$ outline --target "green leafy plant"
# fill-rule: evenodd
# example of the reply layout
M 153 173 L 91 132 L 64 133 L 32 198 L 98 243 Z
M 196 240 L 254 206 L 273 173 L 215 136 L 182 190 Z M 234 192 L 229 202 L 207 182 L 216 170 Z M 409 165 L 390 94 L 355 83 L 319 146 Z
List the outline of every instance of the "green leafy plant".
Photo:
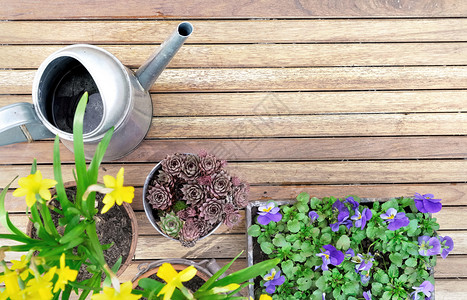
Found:
M 11 183 L 4 188 L 0 195 L 0 222 L 11 234 L 0 234 L 0 238 L 17 242 L 15 246 L 0 246 L 0 260 L 4 270 L 0 275 L 0 281 L 5 283 L 5 287 L 1 292 L 0 299 L 59 299 L 68 299 L 73 290 L 81 295 L 79 299 L 85 299 L 89 293 L 98 293 L 101 289 L 101 277 L 103 272 L 116 288 L 121 289 L 115 274 L 120 265 L 121 260 L 113 267 L 108 266 L 103 254 L 103 249 L 112 245 L 101 245 L 96 232 L 96 191 L 106 194 L 103 200 L 105 205 L 101 213 L 107 212 L 116 202 L 119 206 L 124 202 L 131 203 L 134 196 L 134 187 L 123 187 L 123 167 L 115 178 L 109 175 L 104 176 L 104 184 L 97 184 L 99 168 L 113 133 L 113 128 L 106 133 L 97 147 L 92 161 L 87 166 L 84 155 L 83 120 L 88 94 L 84 93 L 75 112 L 73 131 L 75 162 L 74 176 L 77 188 L 75 199 L 68 199 L 63 182 L 58 135 L 55 139 L 53 154 L 53 163 L 54 179 L 44 179 L 34 160 L 29 176 L 18 179 L 18 183 L 20 187 L 13 192 L 13 196 L 18 197 L 25 196 L 30 218 L 39 238 L 31 238 L 15 226 L 11 221 L 4 204 L 6 194 Z M 12 261 L 12 266 L 8 267 L 4 260 L 6 251 L 25 252 L 20 261 Z M 85 264 L 92 277 L 81 282 L 76 282 L 78 271 Z M 59 225 L 64 228 L 63 233 L 59 233 L 51 217 L 52 210 L 60 215 Z M 49 203 L 53 198 L 49 190 L 53 186 L 57 190 L 54 199 L 60 203 L 59 209 Z
M 434 199 L 432 194 L 423 195 L 416 194 L 414 198 L 394 198 L 386 202 L 360 203 L 359 197 L 351 196 L 344 199 L 329 197 L 321 199 L 311 197 L 306 193 L 301 193 L 294 204 L 278 206 L 273 201 L 259 207 L 256 223 L 248 228 L 249 235 L 256 237 L 256 241 L 262 252 L 270 258 L 281 258 L 281 264 L 263 278 L 260 283 L 264 292 L 271 294 L 273 299 L 384 299 L 417 299 L 421 296 L 429 298 L 434 292 L 434 279 L 431 272 L 436 263 L 436 255 L 440 254 L 444 259 L 453 248 L 453 240 L 449 237 L 440 237 L 436 233 L 440 226 L 430 214 L 441 210 L 440 199 Z

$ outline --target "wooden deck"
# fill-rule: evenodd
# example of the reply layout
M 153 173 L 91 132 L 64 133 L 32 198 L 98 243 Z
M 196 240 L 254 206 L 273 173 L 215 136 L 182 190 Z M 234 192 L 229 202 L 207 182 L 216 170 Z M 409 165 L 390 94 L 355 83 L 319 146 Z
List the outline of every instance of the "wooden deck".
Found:
M 463 0 L 393 1 L 374 0 L 246 1 L 172 1 L 160 0 L 68 1 L 60 0 L 24 1 L 0 0 L 0 106 L 18 102 L 30 102 L 33 76 L 40 63 L 51 53 L 67 44 L 88 43 L 99 45 L 113 53 L 128 67 L 137 68 L 170 33 L 181 20 L 190 20 L 195 30 L 151 90 L 154 107 L 153 124 L 145 140 L 136 151 L 119 161 L 103 164 L 101 174 L 114 174 L 121 166 L 125 167 L 126 183 L 136 186 L 136 196 L 133 205 L 138 218 L 140 233 L 134 264 L 121 276 L 123 280 L 132 279 L 140 262 L 169 257 L 215 258 L 224 263 L 246 248 L 245 224 L 230 231 L 223 227 L 193 248 L 187 249 L 158 235 L 147 220 L 142 207 L 142 185 L 151 168 L 169 152 L 195 152 L 204 149 L 228 160 L 230 170 L 251 183 L 251 200 L 291 199 L 304 190 L 317 197 L 356 194 L 363 197 L 385 197 L 431 193 L 443 199 L 444 210 L 436 215 L 441 226 L 440 234 L 453 236 L 455 248 L 446 260 L 439 259 L 436 269 L 436 299 L 467 299 L 467 107 L 467 2 Z M 42 141 L 0 147 L 0 188 L 17 175 L 27 176 L 32 159 L 36 157 L 45 176 L 52 177 L 52 141 Z M 14 201 L 9 192 L 7 205 L 15 222 L 26 227 L 25 203 Z M 72 162 L 72 154 L 63 147 L 63 159 L 68 163 Z M 244 257 L 233 266 L 238 269 L 247 265 Z M 72 179 L 71 166 L 67 164 L 65 179 Z

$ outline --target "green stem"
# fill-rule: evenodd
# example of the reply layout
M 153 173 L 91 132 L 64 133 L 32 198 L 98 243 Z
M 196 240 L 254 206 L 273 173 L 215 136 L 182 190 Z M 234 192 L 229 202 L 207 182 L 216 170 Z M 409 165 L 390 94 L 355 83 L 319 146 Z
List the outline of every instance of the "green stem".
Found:
M 93 253 L 94 254 L 94 258 L 97 260 L 100 265 L 101 269 L 105 271 L 104 266 L 107 264 L 103 255 L 103 251 L 96 231 L 96 226 L 95 222 L 92 222 L 86 226 L 86 231 L 89 239 L 90 245 L 90 249 Z
M 44 220 L 44 227 L 49 235 L 50 235 L 56 238 L 60 238 L 60 237 L 51 217 L 50 212 L 46 204 L 42 203 L 39 203 L 38 208 L 43 220 Z

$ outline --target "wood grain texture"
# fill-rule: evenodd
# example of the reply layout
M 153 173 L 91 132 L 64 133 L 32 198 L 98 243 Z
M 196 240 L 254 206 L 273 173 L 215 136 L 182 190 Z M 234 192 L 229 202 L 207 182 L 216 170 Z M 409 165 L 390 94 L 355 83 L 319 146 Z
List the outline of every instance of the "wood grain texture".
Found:
M 467 41 L 467 19 L 434 18 L 436 19 L 391 19 L 369 20 L 362 19 L 350 20 L 245 20 L 226 21 L 222 20 L 198 21 L 193 19 L 194 32 L 187 42 L 208 44 L 213 43 L 327 43 L 356 42 L 441 42 L 456 41 L 463 42 Z M 124 21 L 50 21 L 36 22 L 30 21 L 0 22 L 0 40 L 6 44 L 62 44 L 81 43 L 104 44 L 126 44 L 161 43 L 170 35 L 180 21 L 146 21 L 142 20 L 134 21 L 122 20 Z
M 162 160 L 170 153 L 198 153 L 203 149 L 223 159 L 230 161 L 281 161 L 304 160 L 345 160 L 398 159 L 440 159 L 465 158 L 467 154 L 467 136 L 424 136 L 422 137 L 359 137 L 337 138 L 299 138 L 263 139 L 228 139 L 166 140 L 144 140 L 134 152 L 119 160 L 119 162 L 147 162 L 152 163 Z M 48 163 L 52 162 L 53 146 L 53 141 L 39 141 L 31 143 L 21 143 L 8 145 L 0 147 L 0 164 L 30 164 L 35 159 L 40 163 Z M 62 163 L 74 162 L 74 155 L 62 144 L 60 148 Z M 437 144 L 436 148 L 431 146 Z M 341 149 L 346 149 L 345 153 Z
M 409 65 L 467 65 L 467 43 L 379 43 L 377 44 L 281 44 L 187 45 L 183 46 L 169 64 L 168 68 L 177 68 L 200 67 L 205 68 L 256 67 L 297 67 L 320 66 L 386 66 Z M 52 53 L 62 48 L 62 46 L 48 45 L 13 45 L 0 47 L 0 60 L 0 68 L 36 68 Z M 160 46 L 156 45 L 100 45 L 105 49 L 112 53 L 125 65 L 132 68 L 137 68 Z
M 467 87 L 467 67 L 463 66 L 447 67 L 362 67 L 337 68 L 331 67 L 307 68 L 275 68 L 221 69 L 168 69 L 163 72 L 151 89 L 152 92 L 232 91 L 313 91 L 368 90 L 433 89 L 463 89 Z M 0 93 L 7 94 L 31 94 L 33 80 L 35 72 L 27 70 L 0 70 Z
M 286 200 L 293 200 L 301 192 L 308 192 L 311 196 L 320 197 L 326 197 L 330 196 L 341 197 L 346 197 L 349 195 L 357 195 L 361 197 L 374 198 L 400 197 L 404 196 L 411 197 L 417 192 L 421 194 L 433 194 L 437 197 L 443 199 L 442 202 L 445 207 L 453 206 L 467 205 L 467 184 L 462 183 L 456 184 L 449 184 L 370 184 L 360 185 L 356 184 L 342 185 L 279 185 L 251 186 L 249 197 L 250 201 Z M 24 199 L 12 197 L 13 188 L 7 192 L 5 203 L 7 211 L 16 213 L 19 212 L 25 212 L 26 206 Z M 136 186 L 135 191 L 135 197 L 131 207 L 136 211 L 143 211 L 142 196 L 144 188 Z
M 151 93 L 153 104 L 153 115 L 158 117 L 177 116 L 223 116 L 227 115 L 248 116 L 291 115 L 353 113 L 395 113 L 434 112 L 438 113 L 449 112 L 467 112 L 465 101 L 467 97 L 467 90 L 419 90 L 417 91 L 358 91 L 336 92 L 292 92 L 216 93 Z M 0 107 L 19 102 L 33 103 L 31 95 L 0 95 Z
M 467 160 L 460 160 L 381 161 L 306 162 L 269 162 L 247 163 L 230 163 L 227 168 L 232 175 L 236 175 L 253 185 L 316 184 L 398 183 L 435 183 L 464 182 L 467 175 Z M 107 175 L 115 176 L 121 167 L 125 166 L 125 185 L 141 185 L 153 167 L 152 164 L 128 164 L 123 165 L 117 164 L 101 164 L 99 181 L 102 181 L 102 176 Z M 26 176 L 30 173 L 30 165 L 3 165 L 0 186 L 6 186 L 17 174 L 21 177 Z M 63 178 L 64 182 L 73 180 L 71 165 L 63 165 Z M 53 178 L 52 166 L 46 165 L 39 168 L 45 178 Z M 11 188 L 18 188 L 17 182 L 13 182 Z
M 0 14 L 0 19 L 14 20 L 23 19 L 71 19 L 94 18 L 98 19 L 107 18 L 152 18 L 156 19 L 169 18 L 288 18 L 341 17 L 430 17 L 434 16 L 453 17 L 467 16 L 467 7 L 463 1 L 459 0 L 403 1 L 393 1 L 373 0 L 369 1 L 359 0 L 338 0 L 286 1 L 269 1 L 265 0 L 255 1 L 232 1 L 199 0 L 187 2 L 136 0 L 129 1 L 117 0 L 112 2 L 80 0 L 71 2 L 62 0 L 58 1 L 46 0 L 39 3 L 32 1 L 17 2 L 12 0 L 5 0 L 1 2 L 4 8 Z

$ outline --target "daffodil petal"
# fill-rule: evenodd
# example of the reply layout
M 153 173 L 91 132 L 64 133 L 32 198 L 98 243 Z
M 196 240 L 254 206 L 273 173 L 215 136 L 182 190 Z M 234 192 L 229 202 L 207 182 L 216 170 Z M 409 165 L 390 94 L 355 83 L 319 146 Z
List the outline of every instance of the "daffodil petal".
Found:
M 39 191 L 39 195 L 45 200 L 50 200 L 51 198 L 51 194 L 49 190 L 46 190 L 42 189 L 40 190 Z
M 157 273 L 157 276 L 163 279 L 164 281 L 169 282 L 173 281 L 178 275 L 178 274 L 171 264 L 169 263 L 163 263 L 159 269 Z
M 109 175 L 104 175 L 103 177 L 104 185 L 108 188 L 115 188 L 116 186 L 116 182 L 115 178 Z
M 124 178 L 124 168 L 122 167 L 118 172 L 116 178 L 116 185 L 117 187 L 121 187 L 123 186 Z
M 189 266 L 189 267 L 180 272 L 179 275 L 181 281 L 184 282 L 191 280 L 196 274 L 197 273 L 197 269 L 193 266 Z
M 57 183 L 57 181 L 50 179 L 43 179 L 41 182 L 41 189 L 48 189 L 54 187 Z
M 105 204 L 103 208 L 102 209 L 101 214 L 105 214 L 113 205 L 115 203 L 111 202 L 106 204 Z
M 35 204 L 36 200 L 35 194 L 27 194 L 26 197 L 26 203 L 29 208 L 30 208 Z
M 20 187 L 21 188 L 18 188 L 14 191 L 12 195 L 15 197 L 20 197 L 24 196 L 28 193 L 28 189 Z

